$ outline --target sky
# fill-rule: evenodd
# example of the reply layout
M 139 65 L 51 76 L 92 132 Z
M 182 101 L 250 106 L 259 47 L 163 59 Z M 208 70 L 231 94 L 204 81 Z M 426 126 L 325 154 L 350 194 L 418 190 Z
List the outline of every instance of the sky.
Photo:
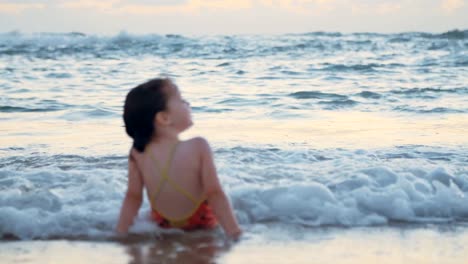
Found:
M 25 33 L 36 32 L 79 32 L 95 34 L 116 34 L 123 31 L 138 34 L 154 33 L 159 34 L 180 34 L 199 35 L 222 34 L 273 34 L 321 31 L 350 33 L 351 32 L 368 32 L 391 33 L 414 31 L 421 31 L 435 33 L 458 29 L 463 30 L 468 29 L 468 0 L 0 0 L 0 32 L 20 31 Z

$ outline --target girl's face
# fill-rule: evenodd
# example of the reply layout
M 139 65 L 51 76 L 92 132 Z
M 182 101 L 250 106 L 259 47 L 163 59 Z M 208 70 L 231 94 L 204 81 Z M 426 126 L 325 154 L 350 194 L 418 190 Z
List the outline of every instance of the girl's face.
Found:
M 191 111 L 189 103 L 182 98 L 179 90 L 177 86 L 170 81 L 167 86 L 167 92 L 169 97 L 167 104 L 167 110 L 169 117 L 171 121 L 171 125 L 181 132 L 189 128 L 193 124 L 191 116 Z

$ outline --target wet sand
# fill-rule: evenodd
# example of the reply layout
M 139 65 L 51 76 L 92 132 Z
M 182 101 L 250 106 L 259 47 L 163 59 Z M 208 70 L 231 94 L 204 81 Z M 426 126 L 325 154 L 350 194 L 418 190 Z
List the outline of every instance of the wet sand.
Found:
M 468 258 L 468 227 L 453 227 L 449 225 L 422 227 L 368 227 L 347 229 L 343 228 L 329 228 L 303 229 L 295 227 L 287 231 L 282 227 L 257 225 L 245 234 L 239 242 L 232 244 L 224 240 L 219 236 L 206 233 L 165 235 L 159 237 L 149 238 L 136 237 L 120 241 L 49 240 L 45 241 L 4 241 L 0 243 L 0 263 L 145 263 L 289 263 L 345 263 L 349 264 L 376 263 L 382 264 L 389 263 L 425 263 L 464 264 Z

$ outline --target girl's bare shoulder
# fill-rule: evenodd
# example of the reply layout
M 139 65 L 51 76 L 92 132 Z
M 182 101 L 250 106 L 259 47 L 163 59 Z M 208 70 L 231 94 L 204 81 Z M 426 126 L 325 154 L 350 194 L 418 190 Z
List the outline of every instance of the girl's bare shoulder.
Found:
M 130 147 L 129 155 L 129 159 L 132 160 L 140 159 L 140 158 L 142 155 L 142 153 L 139 153 L 136 149 L 132 147 L 131 149 Z
M 195 151 L 196 153 L 203 154 L 205 151 L 210 149 L 208 141 L 205 138 L 201 137 L 196 137 L 192 138 L 182 142 L 182 143 L 186 145 L 186 147 L 190 149 L 191 151 Z

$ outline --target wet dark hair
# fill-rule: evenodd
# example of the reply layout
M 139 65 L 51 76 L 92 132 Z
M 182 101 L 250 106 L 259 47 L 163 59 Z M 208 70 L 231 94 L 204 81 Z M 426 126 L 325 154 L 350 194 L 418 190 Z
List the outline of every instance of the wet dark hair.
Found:
M 167 78 L 156 78 L 139 85 L 131 90 L 127 95 L 124 106 L 124 111 L 123 116 L 126 132 L 133 140 L 133 147 L 140 152 L 144 152 L 146 145 L 150 142 L 152 137 L 156 131 L 156 128 L 153 123 L 155 115 L 159 112 L 166 110 L 168 98 L 168 96 L 164 88 L 172 81 Z

